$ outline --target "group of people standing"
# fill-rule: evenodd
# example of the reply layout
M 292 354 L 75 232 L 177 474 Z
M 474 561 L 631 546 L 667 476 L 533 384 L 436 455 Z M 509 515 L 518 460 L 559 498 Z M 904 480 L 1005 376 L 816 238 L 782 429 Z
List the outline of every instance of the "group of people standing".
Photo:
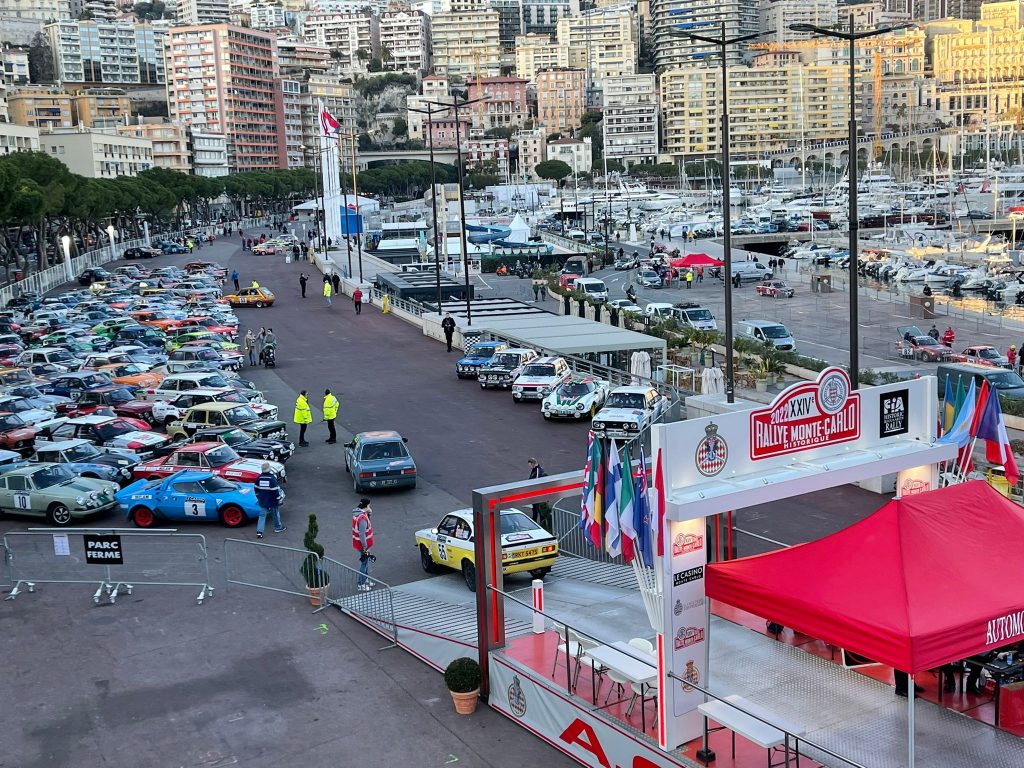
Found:
M 312 413 L 307 397 L 307 390 L 302 390 L 296 400 L 293 416 L 293 421 L 299 426 L 299 437 L 298 446 L 307 448 L 309 444 L 306 440 L 306 432 L 308 425 L 313 422 Z M 329 388 L 325 390 L 322 409 L 324 420 L 328 428 L 328 438 L 324 441 L 329 444 L 337 443 L 337 436 L 335 424 L 340 404 Z

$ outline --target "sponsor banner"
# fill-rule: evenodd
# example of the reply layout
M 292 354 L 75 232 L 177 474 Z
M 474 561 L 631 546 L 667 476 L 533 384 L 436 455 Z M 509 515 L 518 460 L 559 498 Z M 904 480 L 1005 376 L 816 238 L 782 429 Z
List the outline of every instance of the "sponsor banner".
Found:
M 923 493 L 938 488 L 938 467 L 934 465 L 924 465 L 897 472 L 896 489 L 896 498 Z
M 708 632 L 704 578 L 707 557 L 705 542 L 705 522 L 703 518 L 669 524 L 667 533 L 669 544 L 661 564 L 665 569 L 664 583 L 671 586 L 665 595 L 663 625 L 666 629 L 661 646 L 661 668 L 666 672 L 661 688 L 665 719 L 663 748 L 670 749 L 701 734 L 701 719 L 696 709 L 704 700 L 704 695 L 690 685 L 667 677 L 668 671 L 685 680 L 700 684 L 707 679 L 706 657 Z
M 905 434 L 909 433 L 909 389 L 903 389 L 881 395 L 879 411 L 879 437 L 882 438 Z
M 624 728 L 611 723 L 592 713 L 592 705 L 585 701 L 576 702 L 563 691 L 555 691 L 539 680 L 535 681 L 525 673 L 503 661 L 501 654 L 491 653 L 489 704 L 584 765 L 593 768 L 681 768 L 684 764 L 627 732 Z M 543 677 L 542 672 L 533 672 L 539 678 Z

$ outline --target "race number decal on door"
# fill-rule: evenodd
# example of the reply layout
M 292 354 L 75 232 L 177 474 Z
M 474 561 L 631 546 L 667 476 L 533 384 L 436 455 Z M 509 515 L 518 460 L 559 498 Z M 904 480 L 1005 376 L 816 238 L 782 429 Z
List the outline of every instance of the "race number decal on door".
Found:
M 437 545 L 438 549 L 439 558 L 443 561 L 447 562 L 446 542 L 439 540 Z
M 15 509 L 24 510 L 30 510 L 31 506 L 30 499 L 30 494 L 26 492 L 16 492 L 14 495 L 14 503 Z
M 206 509 L 206 503 L 205 498 L 190 497 L 185 500 L 184 509 L 186 518 L 204 518 L 207 516 Z

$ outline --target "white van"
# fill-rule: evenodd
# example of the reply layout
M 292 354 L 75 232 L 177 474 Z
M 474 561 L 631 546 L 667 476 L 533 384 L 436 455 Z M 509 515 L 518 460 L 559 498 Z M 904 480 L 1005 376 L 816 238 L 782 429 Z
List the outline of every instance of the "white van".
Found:
M 749 320 L 743 319 L 736 324 L 736 332 L 738 336 L 761 343 L 770 343 L 777 349 L 781 351 L 796 351 L 796 343 L 795 339 L 785 326 L 780 322 L 759 319 L 755 320 Z
M 753 262 L 741 261 L 739 262 L 733 262 L 731 266 L 731 274 L 734 278 L 738 274 L 741 280 L 755 280 L 760 281 L 774 277 L 773 271 L 760 262 Z
M 581 277 L 576 279 L 572 290 L 580 291 L 587 297 L 598 303 L 602 303 L 608 300 L 608 289 L 605 283 L 600 278 L 586 277 Z
M 674 315 L 681 325 L 690 327 L 696 330 L 708 330 L 717 331 L 717 323 L 715 318 L 709 309 L 692 303 L 676 305 Z

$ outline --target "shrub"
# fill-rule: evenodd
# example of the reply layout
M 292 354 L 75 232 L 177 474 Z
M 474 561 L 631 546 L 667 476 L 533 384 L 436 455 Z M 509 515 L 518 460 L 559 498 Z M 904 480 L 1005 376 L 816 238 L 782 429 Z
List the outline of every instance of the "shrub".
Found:
M 324 555 L 325 551 L 323 547 L 317 540 L 319 529 L 316 514 L 309 514 L 308 523 L 303 542 L 305 547 L 311 554 L 304 559 L 300 570 L 307 587 L 313 589 L 324 587 L 330 582 L 329 575 L 319 567 L 319 561 Z
M 479 689 L 482 681 L 482 673 L 479 663 L 474 659 L 467 657 L 461 657 L 452 661 L 445 670 L 444 677 L 448 690 L 457 693 L 469 693 Z

